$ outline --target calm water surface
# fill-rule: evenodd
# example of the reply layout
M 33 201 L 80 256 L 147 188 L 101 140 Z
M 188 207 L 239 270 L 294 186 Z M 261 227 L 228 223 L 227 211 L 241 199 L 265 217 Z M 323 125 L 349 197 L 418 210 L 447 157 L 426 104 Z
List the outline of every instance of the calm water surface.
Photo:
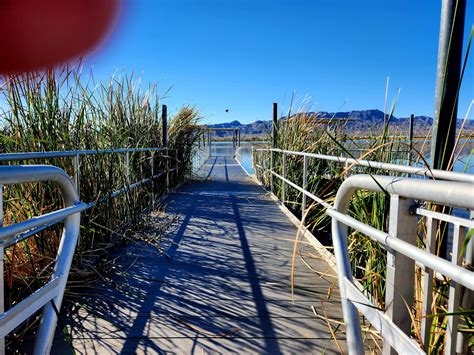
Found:
M 266 142 L 242 142 L 240 152 L 241 158 L 240 158 L 242 166 L 250 174 L 254 173 L 252 166 L 251 148 L 253 144 L 254 147 L 263 146 Z M 454 167 L 454 171 L 459 172 L 464 172 L 470 174 L 474 174 L 474 155 L 473 153 L 470 160 L 469 152 L 465 152 L 456 162 Z M 212 156 L 233 156 L 234 152 L 232 142 L 212 142 Z M 429 158 L 428 161 L 429 164 Z

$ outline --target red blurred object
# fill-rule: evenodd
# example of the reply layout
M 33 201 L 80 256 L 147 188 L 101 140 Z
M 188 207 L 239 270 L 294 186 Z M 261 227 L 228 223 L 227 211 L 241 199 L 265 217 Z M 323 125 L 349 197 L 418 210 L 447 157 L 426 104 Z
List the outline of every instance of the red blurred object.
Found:
M 119 10 L 120 0 L 0 0 L 0 73 L 10 73 L 37 70 L 52 66 L 80 56 L 99 44 L 115 21 Z

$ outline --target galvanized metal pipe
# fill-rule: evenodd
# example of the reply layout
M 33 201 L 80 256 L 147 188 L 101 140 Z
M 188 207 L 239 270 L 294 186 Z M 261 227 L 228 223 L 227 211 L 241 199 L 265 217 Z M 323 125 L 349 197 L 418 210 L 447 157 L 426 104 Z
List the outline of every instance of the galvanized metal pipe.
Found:
M 303 187 L 302 185 L 303 190 L 306 190 L 307 188 L 307 181 L 308 165 L 307 156 L 304 156 L 303 159 Z M 302 203 L 301 207 L 302 211 L 302 219 L 304 225 L 304 218 L 306 211 L 306 194 L 303 193 L 302 196 Z
M 272 152 L 270 152 L 270 171 L 272 172 L 274 169 L 274 153 Z M 273 192 L 273 176 L 274 175 L 270 174 L 270 191 Z
M 167 111 L 167 105 L 162 105 L 162 147 L 167 147 L 167 122 L 168 118 Z
M 344 157 L 301 152 L 285 150 L 260 148 L 255 151 L 267 151 L 284 152 L 291 155 L 303 156 L 342 163 L 348 163 L 357 166 L 363 166 L 371 168 L 385 170 L 434 178 L 437 179 L 463 182 L 474 183 L 474 175 L 472 174 L 461 173 L 427 168 L 406 166 L 402 165 L 357 159 Z
M 367 225 L 345 214 L 353 194 L 358 188 L 382 193 L 381 187 L 391 195 L 398 195 L 413 199 L 426 200 L 436 203 L 463 207 L 461 203 L 465 204 L 464 208 L 471 208 L 474 204 L 474 190 L 469 184 L 438 181 L 422 181 L 415 179 L 405 178 L 401 179 L 387 176 L 375 176 L 377 182 L 369 175 L 355 175 L 346 180 L 340 187 L 337 194 L 334 209 L 328 209 L 327 214 L 345 224 L 345 230 L 349 226 L 361 231 L 391 250 L 399 252 L 405 255 L 469 288 L 474 290 L 474 273 L 470 271 L 455 265 L 446 260 L 435 255 L 428 254 L 417 247 Z M 333 239 L 338 237 L 338 230 L 333 230 Z M 450 198 L 456 201 L 450 203 Z M 463 193 L 467 196 L 462 197 Z
M 281 199 L 283 204 L 285 204 L 286 194 L 286 181 L 285 183 L 286 175 L 286 155 L 287 154 L 283 153 L 282 160 L 282 178 L 283 176 L 282 183 L 282 192 Z
M 431 149 L 431 166 L 436 169 L 447 169 L 449 161 L 455 145 L 455 140 L 457 117 L 457 109 L 462 60 L 462 54 L 466 0 L 442 0 L 439 37 L 438 56 L 436 79 L 435 102 Z
M 74 177 L 74 181 L 78 195 L 80 196 L 80 154 L 76 154 L 73 159 Z
M 414 114 L 412 114 L 410 115 L 409 128 L 409 145 L 408 160 L 408 164 L 410 167 L 412 163 L 413 145 L 413 139 L 414 121 Z
M 335 204 L 345 208 L 338 210 L 308 191 L 276 173 L 270 169 L 271 174 L 277 177 L 310 198 L 326 207 L 327 214 L 333 218 L 333 239 L 336 257 L 338 261 L 338 275 L 340 279 L 348 280 L 352 273 L 348 264 L 347 245 L 344 235 L 347 235 L 347 228 L 351 227 L 361 232 L 376 241 L 389 252 L 406 256 L 422 266 L 432 274 L 447 276 L 454 282 L 465 286 L 468 290 L 464 293 L 472 295 L 474 288 L 474 273 L 450 262 L 416 246 L 409 242 L 399 239 L 394 235 L 381 231 L 363 223 L 347 215 L 347 207 L 354 191 L 360 188 L 378 192 L 385 192 L 393 196 L 401 196 L 411 199 L 423 200 L 444 205 L 474 210 L 474 190 L 469 178 L 461 182 L 425 180 L 385 176 L 359 175 L 348 178 L 339 188 Z M 340 285 L 342 302 L 345 313 L 345 322 L 348 329 L 348 342 L 353 353 L 362 353 L 360 338 L 357 330 L 352 329 L 359 321 L 357 313 L 345 295 L 344 285 Z M 458 226 L 463 225 L 467 227 L 471 226 L 471 221 L 417 208 L 418 214 L 446 221 Z M 391 345 L 399 349 L 405 348 L 397 343 L 398 335 L 394 336 L 390 329 L 381 330 L 389 336 Z M 448 174 L 443 176 L 453 179 L 461 174 Z M 269 149 L 257 149 L 258 153 L 271 150 Z M 304 154 L 296 154 L 310 157 L 315 155 L 302 153 Z M 264 166 L 255 165 L 259 168 L 268 171 Z M 342 246 L 346 250 L 345 254 L 339 250 Z M 460 338 L 458 345 L 463 343 L 464 339 Z M 282 151 L 285 157 L 287 151 Z M 396 326 L 392 322 L 390 326 Z M 458 245 L 462 242 L 458 240 Z
M 31 182 L 48 181 L 52 181 L 56 183 L 61 191 L 66 207 L 74 206 L 79 203 L 79 198 L 73 182 L 64 171 L 56 167 L 32 165 L 33 166 L 4 166 L 0 167 L 0 184 L 4 185 Z M 58 251 L 58 255 L 53 272 L 52 278 L 63 276 L 58 286 L 58 294 L 53 300 L 58 310 L 61 305 L 68 274 L 79 235 L 80 223 L 80 214 L 76 213 L 65 217 L 63 233 Z M 52 305 L 49 303 L 44 307 L 36 342 L 35 345 L 35 354 L 48 354 L 51 347 L 57 320 L 56 314 Z
M 12 161 L 33 160 L 46 159 L 68 157 L 74 157 L 77 155 L 90 155 L 113 154 L 122 154 L 126 153 L 156 151 L 162 151 L 166 148 L 118 148 L 116 149 L 83 150 L 58 151 L 40 152 L 32 152 L 10 153 L 4 153 L 0 154 L 0 162 Z
M 349 260 L 347 241 L 347 227 L 339 220 L 333 217 L 332 222 L 332 238 L 336 263 L 341 302 L 344 318 L 348 347 L 351 354 L 361 355 L 365 353 L 364 350 L 359 317 L 357 310 L 353 303 L 349 301 L 344 282 L 345 279 L 352 283 L 353 281 L 352 271 Z M 339 198 L 335 200 L 334 209 L 328 209 L 327 213 L 331 216 L 330 212 L 334 211 L 345 215 L 348 207 L 348 200 Z
M 155 186 L 154 179 L 152 179 L 151 183 L 152 183 L 152 208 L 154 211 L 155 205 Z M 152 151 L 150 158 L 150 164 L 151 176 L 153 177 L 154 175 L 154 154 Z
M 474 209 L 474 189 L 472 185 L 464 182 L 459 182 L 428 180 L 423 180 L 412 178 L 362 174 L 352 176 L 343 182 L 338 191 L 343 191 L 351 187 L 373 191 L 383 192 L 380 187 L 383 187 L 386 193 L 403 196 L 408 198 L 431 202 L 448 206 L 470 209 Z

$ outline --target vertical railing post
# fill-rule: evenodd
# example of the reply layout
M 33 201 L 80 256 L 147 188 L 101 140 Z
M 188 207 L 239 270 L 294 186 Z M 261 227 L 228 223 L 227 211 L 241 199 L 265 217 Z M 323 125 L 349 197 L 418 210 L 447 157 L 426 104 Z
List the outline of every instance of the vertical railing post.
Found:
M 80 196 L 80 154 L 78 153 L 75 154 L 73 163 L 74 173 L 74 181 L 78 195 Z
M 170 158 L 169 149 L 165 147 L 164 154 L 166 162 L 165 164 L 166 178 L 166 185 L 165 187 L 166 193 L 169 189 L 170 182 L 169 175 L 169 162 Z M 163 158 L 163 152 L 161 155 L 162 155 Z
M 272 131 L 272 147 L 273 149 L 277 148 L 277 134 L 278 114 L 278 105 L 275 101 L 273 104 Z M 274 155 L 274 151 L 272 150 L 270 154 L 271 154 L 270 158 L 271 162 L 271 171 L 273 171 Z M 271 172 L 270 177 L 270 191 L 273 191 L 273 175 Z
M 255 155 L 254 146 L 252 146 L 251 149 L 251 160 L 252 168 L 255 173 L 257 177 L 258 180 L 258 178 L 257 169 L 255 165 L 255 160 L 254 153 Z
M 4 247 L 0 245 L 0 314 L 3 314 L 5 310 L 4 299 L 4 295 L 5 291 L 4 286 Z M 3 194 L 4 186 L 0 184 L 0 228 L 3 227 L 4 220 L 3 203 Z M 5 339 L 0 337 L 0 353 L 1 355 L 5 354 Z
M 277 133 L 278 113 L 278 105 L 275 101 L 275 103 L 273 103 L 273 107 L 272 126 L 272 147 L 275 148 L 276 148 L 277 142 Z
M 162 123 L 162 148 L 164 148 L 165 157 L 166 161 L 165 167 L 166 173 L 166 193 L 169 189 L 170 182 L 169 173 L 169 162 L 170 156 L 168 147 L 167 124 L 167 105 L 162 105 L 162 115 L 161 119 Z M 163 156 L 163 153 L 160 155 Z
M 131 184 L 130 183 L 130 172 L 129 168 L 130 160 L 130 155 L 129 151 L 126 151 L 125 156 L 125 174 L 127 185 Z
M 433 271 L 425 266 L 422 280 L 423 286 L 422 307 L 421 330 L 421 335 L 425 349 L 428 349 L 430 337 L 430 331 L 432 320 L 431 315 L 432 311 L 433 291 Z M 435 254 L 436 235 L 439 223 L 438 220 L 429 217 L 426 224 L 426 230 L 425 251 L 428 253 Z
M 265 152 L 262 152 L 261 162 L 262 168 L 262 183 L 265 184 L 265 182 L 267 171 L 268 162 L 265 156 Z
M 130 153 L 128 150 L 125 155 L 125 173 L 127 185 L 130 185 L 131 180 L 130 177 Z
M 449 314 L 446 329 L 445 354 L 450 355 L 456 354 L 458 335 L 459 316 L 452 314 L 458 311 L 461 303 L 461 285 L 457 282 L 450 280 L 448 306 L 447 313 Z M 466 232 L 466 227 L 455 224 L 454 227 L 452 252 L 451 259 L 451 263 L 458 266 L 462 263 L 461 257 L 462 248 L 464 243 Z
M 150 163 L 151 175 L 151 179 L 152 197 L 152 208 L 154 211 L 155 207 L 155 190 L 154 165 L 154 151 L 151 151 Z
M 411 166 L 412 164 L 412 160 L 413 142 L 413 137 L 414 119 L 414 114 L 411 114 L 410 116 L 409 129 L 409 144 L 408 161 L 408 165 Z
M 350 165 L 348 161 L 346 161 L 344 165 L 344 169 L 346 173 L 345 174 L 346 178 L 350 177 L 352 174 L 352 170 L 348 167 L 350 167 Z
M 469 310 L 474 309 L 474 291 L 467 288 L 463 287 L 461 292 L 463 296 L 461 301 L 461 305 L 462 309 Z M 474 270 L 474 239 L 472 236 L 468 242 L 466 247 L 465 256 L 465 267 Z M 467 334 L 463 332 L 458 332 L 457 344 L 456 353 L 469 353 L 468 344 L 471 337 Z M 474 221 L 474 210 L 470 210 L 470 219 Z
M 130 205 L 131 199 L 130 192 L 129 188 L 128 188 L 131 183 L 130 176 L 130 155 L 128 150 L 125 154 L 125 174 L 127 189 L 126 197 L 128 201 L 126 203 L 127 223 L 131 223 L 131 214 Z
M 270 152 L 270 178 L 269 176 L 270 182 L 270 191 L 273 192 L 273 172 L 274 160 L 274 153 L 272 149 Z
M 212 153 L 212 147 L 211 132 L 212 131 L 208 130 L 208 140 L 209 154 L 211 157 Z
M 174 155 L 175 164 L 176 170 L 176 175 L 178 184 L 180 183 L 179 178 L 179 166 L 180 162 L 178 158 L 178 151 L 177 149 L 173 149 Z
M 162 105 L 162 147 L 167 147 L 167 105 Z
M 409 258 L 400 253 L 393 253 L 387 252 L 387 268 L 385 306 L 386 304 L 385 314 L 404 332 L 409 336 L 411 333 L 411 320 L 410 313 L 414 295 L 414 284 L 415 262 Z M 397 195 L 390 195 L 390 201 L 389 224 L 389 234 L 393 237 L 407 242 L 412 244 L 416 243 L 417 219 L 416 215 L 411 213 L 411 208 L 415 205 L 413 200 L 403 198 Z M 383 348 L 383 354 L 396 354 L 396 351 L 385 340 Z
M 286 178 L 286 153 L 284 152 L 282 152 L 282 176 L 285 180 Z M 283 179 L 282 181 L 282 189 L 281 198 L 283 205 L 285 205 L 286 193 L 286 183 Z
M 235 154 L 236 146 L 236 132 L 237 134 L 236 130 L 231 131 L 234 133 L 232 133 L 233 149 L 233 150 Z
M 302 187 L 305 191 L 307 188 L 307 170 L 308 168 L 307 163 L 308 165 L 307 157 L 305 154 L 303 157 L 303 183 Z M 304 219 L 306 208 L 306 194 L 302 193 L 302 207 L 301 205 L 302 210 L 302 214 L 301 219 L 304 226 Z

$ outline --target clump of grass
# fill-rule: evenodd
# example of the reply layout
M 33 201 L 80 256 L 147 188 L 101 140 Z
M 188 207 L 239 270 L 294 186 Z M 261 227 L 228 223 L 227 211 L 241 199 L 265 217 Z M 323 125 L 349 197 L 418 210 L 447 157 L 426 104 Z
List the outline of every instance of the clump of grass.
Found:
M 95 82 L 91 73 L 83 73 L 80 65 L 66 66 L 59 70 L 6 76 L 0 83 L 0 153 L 124 148 L 161 147 L 161 99 L 155 85 L 143 90 L 132 76 L 114 76 L 107 82 Z M 111 199 L 82 214 L 81 236 L 76 252 L 70 276 L 70 280 L 80 280 L 91 275 L 91 267 L 98 258 L 114 246 L 124 241 L 124 236 L 141 226 L 145 219 L 143 214 L 165 191 L 185 181 L 190 172 L 194 141 L 199 137 L 193 128 L 199 120 L 198 111 L 192 107 L 184 107 L 169 121 L 168 151 L 130 153 L 129 179 L 125 173 L 125 154 L 118 154 L 81 156 L 80 173 L 80 199 L 85 202 L 96 201 L 129 184 L 151 176 L 153 167 L 154 174 L 177 167 L 169 176 L 169 187 L 165 175 L 137 189 L 130 190 L 116 198 Z M 60 237 L 58 226 L 41 233 L 7 249 L 5 255 L 6 305 L 7 309 L 36 289 L 48 279 L 53 265 Z M 4 194 L 5 226 L 61 208 L 62 200 L 57 188 L 52 184 L 45 183 L 7 186 Z M 57 159 L 14 162 L 10 164 L 53 164 L 63 169 L 72 177 L 75 173 L 72 158 Z

